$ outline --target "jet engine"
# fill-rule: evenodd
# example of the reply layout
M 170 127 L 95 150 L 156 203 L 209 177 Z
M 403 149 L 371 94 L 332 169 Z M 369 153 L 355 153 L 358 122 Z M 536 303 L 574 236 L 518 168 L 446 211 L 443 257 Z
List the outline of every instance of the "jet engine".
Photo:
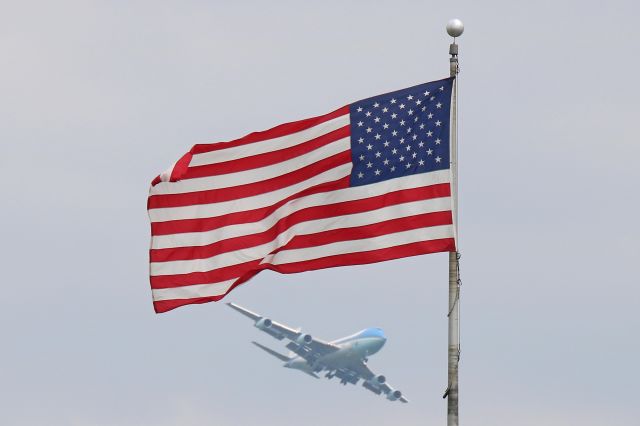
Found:
M 284 337 L 282 333 L 278 331 L 277 327 L 272 327 L 273 323 L 271 319 L 265 318 L 261 318 L 255 322 L 255 327 L 261 330 L 275 338 L 281 341 Z
M 296 343 L 300 345 L 306 345 L 310 344 L 313 340 L 312 336 L 308 334 L 302 334 L 296 339 Z
M 383 375 L 378 375 L 369 380 L 375 385 L 379 385 L 378 386 L 385 384 L 386 380 L 386 377 Z
M 387 395 L 387 399 L 391 401 L 394 401 L 399 399 L 403 396 L 402 395 L 401 391 L 397 390 L 396 390 L 392 392 L 391 392 Z
M 255 326 L 260 329 L 263 330 L 269 329 L 272 325 L 272 320 L 271 320 L 268 318 L 261 318 L 256 322 Z
M 379 395 L 383 392 L 383 386 L 386 382 L 386 377 L 382 375 L 377 375 L 368 380 L 364 381 L 362 385 L 367 389 Z

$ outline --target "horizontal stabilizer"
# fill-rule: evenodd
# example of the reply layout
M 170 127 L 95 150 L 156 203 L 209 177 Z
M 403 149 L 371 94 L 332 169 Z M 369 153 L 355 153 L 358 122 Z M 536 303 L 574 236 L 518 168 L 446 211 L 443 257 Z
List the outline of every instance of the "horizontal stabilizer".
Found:
M 261 344 L 254 341 L 252 341 L 252 343 L 266 352 L 279 359 L 284 362 L 286 362 L 290 360 L 290 358 L 271 349 Z

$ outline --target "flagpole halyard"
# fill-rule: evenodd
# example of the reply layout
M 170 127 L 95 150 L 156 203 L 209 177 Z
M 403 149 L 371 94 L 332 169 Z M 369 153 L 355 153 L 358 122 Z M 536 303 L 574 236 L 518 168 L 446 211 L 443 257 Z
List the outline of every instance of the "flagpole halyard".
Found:
M 459 417 L 458 412 L 459 404 L 458 370 L 460 355 L 460 335 L 459 330 L 460 308 L 459 303 L 460 299 L 459 252 L 449 252 L 449 292 L 448 315 L 448 386 L 444 395 L 447 399 L 447 426 L 459 426 Z M 457 152 L 457 103 L 458 87 L 457 76 L 459 72 L 458 55 L 458 46 L 455 41 L 464 31 L 463 23 L 457 19 L 451 19 L 446 26 L 447 32 L 454 39 L 449 48 L 450 60 L 450 76 L 455 78 L 452 95 L 450 133 L 451 160 L 453 211 L 454 234 L 456 238 L 456 250 L 459 250 L 458 209 L 458 176 L 457 169 L 458 165 Z

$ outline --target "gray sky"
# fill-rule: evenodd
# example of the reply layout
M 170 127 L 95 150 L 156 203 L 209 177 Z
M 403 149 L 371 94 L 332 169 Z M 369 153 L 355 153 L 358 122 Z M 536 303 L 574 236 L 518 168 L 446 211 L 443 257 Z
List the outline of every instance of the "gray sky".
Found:
M 392 404 L 358 387 L 343 387 L 280 368 L 277 361 L 248 344 L 253 338 L 280 350 L 281 344 L 251 327 L 251 323 L 222 304 L 191 305 L 159 316 L 153 313 L 147 274 L 149 228 L 145 205 L 150 180 L 196 143 L 230 139 L 286 122 L 321 114 L 361 98 L 448 76 L 447 19 L 460 17 L 467 29 L 460 41 L 461 69 L 460 198 L 463 299 L 462 311 L 461 422 L 471 425 L 600 425 L 637 424 L 640 371 L 638 249 L 639 172 L 638 111 L 640 61 L 636 54 L 640 32 L 633 21 L 640 11 L 635 1 L 440 2 L 396 1 L 249 2 L 65 1 L 0 2 L 0 164 L 2 291 L 0 295 L 0 424 L 15 425 L 319 425 L 337 421 L 358 426 L 445 424 L 447 271 L 446 253 L 377 264 L 284 276 L 266 271 L 232 293 L 228 299 L 329 340 L 372 325 L 384 328 L 389 342 L 369 363 L 412 399 L 411 405 Z

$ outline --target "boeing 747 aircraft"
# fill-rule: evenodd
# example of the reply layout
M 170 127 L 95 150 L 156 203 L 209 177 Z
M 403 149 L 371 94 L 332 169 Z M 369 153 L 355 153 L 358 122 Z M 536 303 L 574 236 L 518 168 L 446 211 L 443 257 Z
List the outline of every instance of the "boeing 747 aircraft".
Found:
M 326 372 L 325 377 L 329 378 L 338 377 L 344 386 L 348 383 L 356 384 L 362 379 L 362 386 L 367 389 L 379 395 L 384 394 L 388 400 L 393 401 L 399 400 L 404 403 L 409 402 L 399 390 L 395 390 L 387 384 L 385 376 L 381 375 L 376 375 L 367 367 L 368 356 L 372 355 L 379 351 L 386 342 L 386 338 L 381 328 L 369 328 L 352 335 L 330 342 L 321 340 L 255 313 L 233 303 L 226 303 L 232 308 L 255 321 L 254 326 L 275 338 L 279 340 L 285 339 L 290 340 L 286 346 L 293 354 L 289 357 L 254 341 L 252 343 L 283 362 L 285 367 L 299 370 L 316 378 L 320 378 L 317 373 Z

